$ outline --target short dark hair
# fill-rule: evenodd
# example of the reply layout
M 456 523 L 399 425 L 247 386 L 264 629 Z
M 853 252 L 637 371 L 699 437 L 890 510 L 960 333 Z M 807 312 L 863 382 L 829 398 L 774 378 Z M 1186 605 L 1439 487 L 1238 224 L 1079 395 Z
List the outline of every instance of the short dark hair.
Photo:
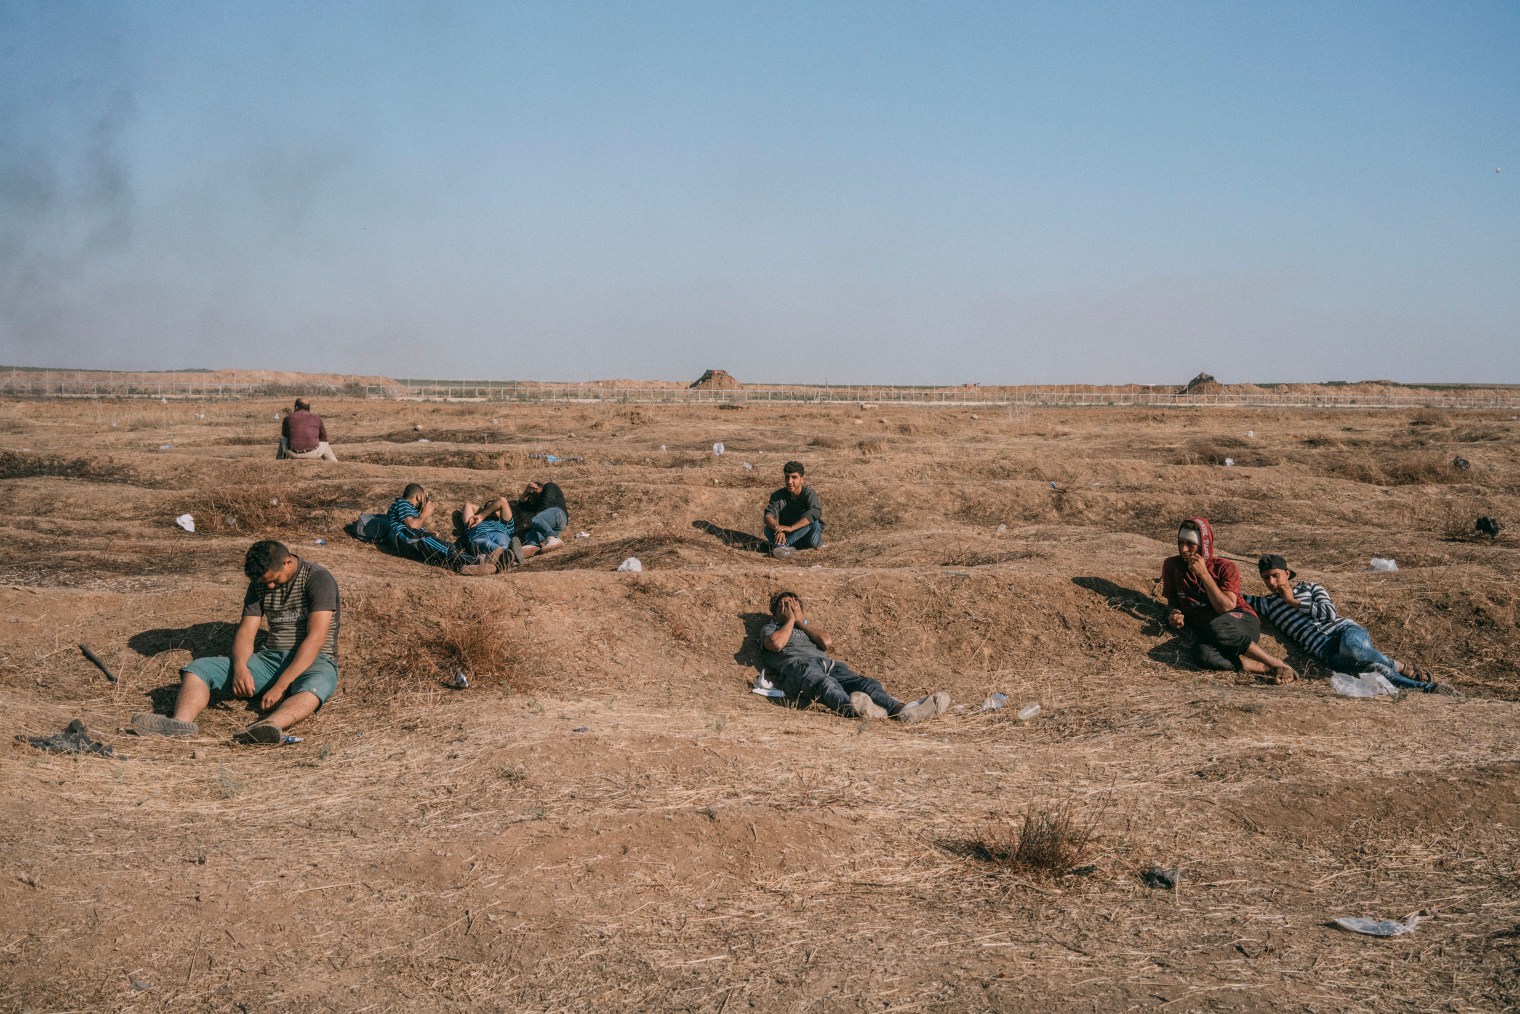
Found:
M 402 496 L 405 499 L 410 499 L 414 496 L 419 493 L 425 492 L 425 487 L 417 483 L 410 483 L 403 489 Z
M 790 597 L 796 599 L 801 606 L 802 600 L 795 592 L 787 590 L 783 590 L 775 593 L 770 599 L 769 608 L 771 615 L 775 614 L 779 605 L 783 599 Z
M 294 403 L 294 408 L 297 410 L 310 410 L 310 402 L 304 398 L 297 398 Z
M 784 475 L 794 473 L 800 475 L 805 475 L 805 469 L 802 462 L 795 460 L 789 460 L 783 467 L 783 471 Z
M 251 545 L 245 554 L 244 571 L 250 581 L 258 581 L 266 574 L 280 567 L 291 555 L 288 549 L 283 543 L 272 540 L 262 540 Z

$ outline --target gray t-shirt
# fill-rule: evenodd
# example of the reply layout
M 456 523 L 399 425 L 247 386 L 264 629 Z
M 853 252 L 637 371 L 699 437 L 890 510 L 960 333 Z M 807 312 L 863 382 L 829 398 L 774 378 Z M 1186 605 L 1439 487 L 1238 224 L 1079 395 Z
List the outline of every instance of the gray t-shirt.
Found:
M 764 640 L 779 629 L 781 624 L 773 620 L 763 627 L 761 633 L 761 650 L 766 667 L 779 674 L 790 663 L 827 657 L 824 651 L 815 644 L 807 635 L 800 624 L 794 625 L 790 638 L 780 651 L 769 651 L 764 646 Z
M 321 651 L 336 660 L 340 613 L 339 593 L 335 577 L 322 565 L 300 560 L 296 574 L 284 585 L 271 589 L 261 581 L 250 582 L 245 597 L 243 616 L 264 616 L 270 629 L 264 645 L 268 649 L 293 650 L 306 638 L 310 612 L 332 611 L 334 615 Z

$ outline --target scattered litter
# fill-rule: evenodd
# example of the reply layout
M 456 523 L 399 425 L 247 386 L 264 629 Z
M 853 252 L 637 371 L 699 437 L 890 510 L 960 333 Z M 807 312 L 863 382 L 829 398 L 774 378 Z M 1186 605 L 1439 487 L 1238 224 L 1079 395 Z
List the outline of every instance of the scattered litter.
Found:
M 500 420 L 496 418 L 492 418 L 490 422 L 494 425 L 498 425 Z
M 96 666 L 106 677 L 108 681 L 114 684 L 118 682 L 118 678 L 90 648 L 87 644 L 81 643 L 78 646 L 86 659 Z
M 319 546 L 327 544 L 325 539 L 318 538 L 314 540 L 314 544 Z
M 1453 467 L 1459 470 L 1465 471 L 1471 469 L 1471 464 L 1469 460 L 1461 456 L 1455 456 L 1452 462 Z
M 273 420 L 279 421 L 281 417 L 280 418 L 280 413 L 277 412 L 273 413 Z
M 195 530 L 195 524 L 193 516 L 187 513 L 175 518 L 175 523 L 185 531 L 193 533 Z
M 530 459 L 542 460 L 551 465 L 560 463 L 583 462 L 585 457 L 577 455 L 569 455 L 561 456 L 550 453 L 538 452 L 534 452 L 529 455 Z
M 1394 937 L 1412 933 L 1417 926 L 1429 916 L 1423 911 L 1410 914 L 1403 921 L 1393 920 L 1378 920 L 1360 917 L 1342 917 L 1332 920 L 1333 925 L 1360 934 L 1383 937 Z
M 1475 531 L 1492 539 L 1496 539 L 1502 530 L 1502 526 L 1496 518 L 1491 516 L 1480 516 L 1475 523 Z
M 557 456 L 553 454 L 546 454 L 543 456 L 543 460 L 547 463 L 551 465 L 559 463 L 561 459 Z
M 168 402 L 166 397 L 161 397 L 161 404 L 167 406 Z
M 746 471 L 753 470 L 753 465 L 748 462 L 743 462 L 742 466 Z
M 1020 708 L 1016 715 L 1019 721 L 1028 721 L 1040 715 L 1043 710 L 1039 702 L 1028 702 Z
M 1055 481 L 1050 481 L 1049 484 L 1050 488 L 1053 490 L 1059 491 L 1059 487 Z
M 281 745 L 287 745 L 298 744 L 305 741 L 303 737 L 288 734 L 282 736 Z
M 984 712 L 996 711 L 1002 708 L 1006 705 L 1008 698 L 1007 694 L 1000 692 L 994 692 L 984 700 L 980 710 Z
M 585 733 L 589 731 L 589 728 L 585 726 L 579 726 L 581 727 L 576 727 L 571 730 L 574 733 Z
M 979 415 L 974 413 L 969 416 L 973 420 L 979 420 Z
M 75 718 L 63 731 L 50 736 L 40 737 L 17 736 L 16 740 L 47 752 L 56 753 L 91 754 L 110 758 L 116 756 L 112 747 L 90 738 L 82 721 Z
M 1373 672 L 1358 674 L 1350 674 L 1334 672 L 1330 680 L 1332 689 L 1341 696 L 1353 698 L 1365 698 L 1383 695 L 1395 695 L 1399 692 L 1383 675 Z
M 723 442 L 714 442 L 712 449 L 714 454 L 720 456 L 725 453 L 725 448 Z
M 577 533 L 574 537 L 576 539 L 583 539 L 591 537 L 591 533 L 588 531 L 582 531 Z
M 270 501 L 270 506 L 279 506 L 280 502 L 278 497 L 273 497 Z
M 1370 567 L 1373 572 L 1393 572 L 1399 570 L 1395 560 L 1391 558 L 1372 557 L 1370 561 Z
M 663 452 L 667 450 L 667 445 L 662 443 L 658 449 Z
M 453 674 L 453 686 L 460 689 L 469 689 L 471 685 L 469 678 L 462 669 L 456 668 Z
M 1232 457 L 1226 457 L 1223 463 L 1225 467 L 1233 467 L 1235 463 Z
M 1248 439 L 1254 439 L 1254 430 L 1248 430 L 1247 435 Z
M 428 438 L 418 438 L 417 443 L 425 444 L 430 443 Z
M 417 432 L 421 432 L 422 428 L 420 424 L 414 424 L 413 430 Z
M 635 557 L 630 557 L 626 559 L 616 568 L 618 572 L 628 572 L 637 573 L 642 572 L 643 568 L 639 559 Z
M 165 451 L 172 450 L 175 446 L 171 443 L 164 443 L 159 446 L 160 451 Z
M 764 674 L 760 674 L 755 679 L 751 689 L 752 693 L 769 698 L 784 698 L 784 692 L 775 686 Z
M 200 420 L 204 420 L 206 417 L 205 413 L 195 413 L 195 417 Z
M 1000 536 L 1006 534 L 1007 530 L 1007 526 L 1006 523 L 1000 523 L 997 527 L 996 534 Z
M 1179 867 L 1163 868 L 1154 865 L 1140 874 L 1140 879 L 1145 886 L 1158 889 L 1175 890 L 1180 882 L 1182 875 L 1182 871 Z
M 113 419 L 111 423 L 112 428 L 116 428 L 118 427 L 118 423 L 117 421 Z
M 141 980 L 132 979 L 130 982 L 131 988 L 138 991 L 148 991 L 152 988 L 150 984 Z

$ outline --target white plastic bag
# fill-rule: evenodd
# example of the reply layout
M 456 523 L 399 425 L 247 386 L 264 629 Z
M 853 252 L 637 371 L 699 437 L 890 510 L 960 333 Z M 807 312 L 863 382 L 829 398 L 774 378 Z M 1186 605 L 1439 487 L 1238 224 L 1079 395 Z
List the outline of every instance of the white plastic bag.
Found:
M 1370 561 L 1371 570 L 1375 572 L 1394 572 L 1398 570 L 1397 562 L 1391 558 L 1372 557 Z
M 188 513 L 178 516 L 175 520 L 176 524 L 184 530 L 193 533 L 195 530 L 195 523 L 192 515 Z
M 1363 698 L 1397 694 L 1398 690 L 1381 673 L 1371 672 L 1354 675 L 1336 672 L 1331 675 L 1331 687 L 1341 696 L 1353 698 Z
M 617 567 L 617 572 L 628 572 L 637 573 L 642 572 L 643 568 L 639 559 L 635 557 L 629 557 Z

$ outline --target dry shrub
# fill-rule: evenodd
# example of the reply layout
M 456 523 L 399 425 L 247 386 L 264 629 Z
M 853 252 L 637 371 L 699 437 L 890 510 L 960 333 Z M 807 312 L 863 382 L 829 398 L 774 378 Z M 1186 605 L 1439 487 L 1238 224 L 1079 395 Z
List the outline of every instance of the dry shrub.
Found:
M 650 412 L 637 408 L 621 413 L 622 417 L 628 425 L 633 426 L 648 425 L 654 421 L 654 417 Z
M 964 847 L 964 853 L 973 858 L 1033 876 L 1052 877 L 1064 875 L 1080 865 L 1092 841 L 1102 810 L 1086 818 L 1078 814 L 1072 799 L 1050 805 L 1029 804 L 1017 822 L 1006 820 L 991 820 Z
M 844 439 L 829 435 L 815 435 L 809 439 L 808 446 L 829 449 L 836 449 L 844 446 Z
M 194 517 L 198 530 L 219 533 L 236 533 L 252 535 L 272 530 L 287 529 L 299 523 L 305 516 L 291 504 L 284 487 L 269 485 L 234 485 L 206 489 L 194 495 L 187 503 L 187 512 Z
M 880 453 L 885 449 L 885 443 L 881 439 L 875 438 L 866 438 L 857 441 L 856 447 L 861 456 L 867 458 Z
M 1449 413 L 1436 409 L 1424 408 L 1412 413 L 1408 424 L 1412 427 L 1430 427 L 1450 425 L 1451 421 Z
M 127 467 L 108 460 L 96 461 L 86 458 L 71 458 L 0 450 L 0 478 L 5 480 L 38 477 L 64 477 L 99 482 L 131 482 L 133 473 Z
M 346 598 L 347 623 L 358 632 L 360 645 L 355 654 L 370 675 L 366 688 L 386 696 L 414 690 L 426 682 L 451 679 L 456 670 L 463 670 L 473 686 L 516 686 L 516 678 L 526 670 L 527 655 L 508 627 L 512 612 L 505 603 L 492 601 L 495 590 L 476 585 L 469 588 L 451 588 L 440 595 L 436 591 L 424 601 L 421 590 L 410 588 L 402 599 L 379 600 L 357 595 Z
M 1461 474 L 1442 455 L 1435 453 L 1405 453 L 1388 456 L 1380 463 L 1388 485 L 1398 486 L 1446 483 Z

